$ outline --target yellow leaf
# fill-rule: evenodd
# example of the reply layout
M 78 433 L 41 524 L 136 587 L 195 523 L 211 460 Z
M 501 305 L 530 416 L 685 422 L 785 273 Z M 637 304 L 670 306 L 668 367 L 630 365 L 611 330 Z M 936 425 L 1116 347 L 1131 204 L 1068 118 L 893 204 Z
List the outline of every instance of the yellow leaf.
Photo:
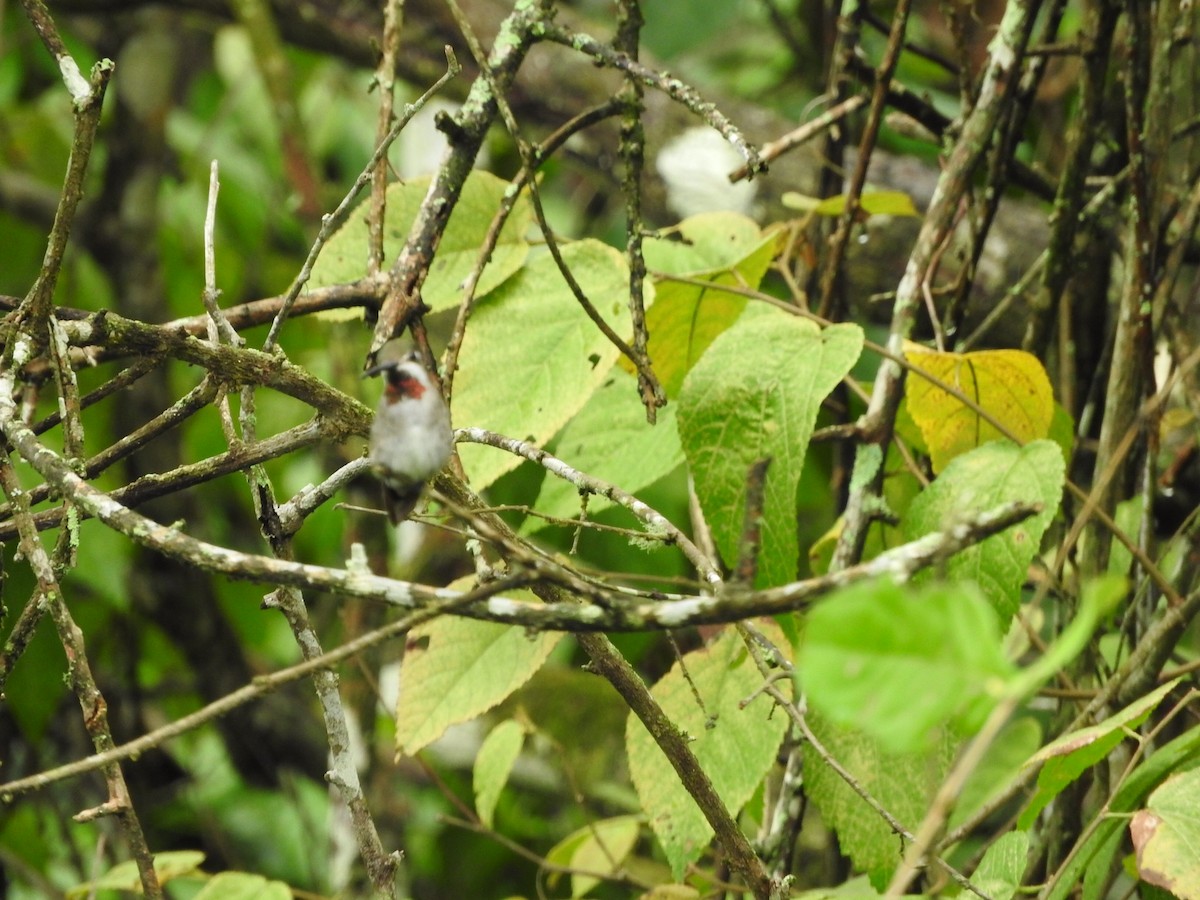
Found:
M 1019 350 L 994 350 L 960 354 L 909 349 L 906 355 L 913 368 L 907 382 L 906 403 L 928 446 L 934 471 L 939 473 L 954 457 L 983 444 L 1006 436 L 972 407 L 920 374 L 926 373 L 958 391 L 997 422 L 1020 444 L 1048 436 L 1054 411 L 1052 391 L 1045 369 L 1035 356 Z

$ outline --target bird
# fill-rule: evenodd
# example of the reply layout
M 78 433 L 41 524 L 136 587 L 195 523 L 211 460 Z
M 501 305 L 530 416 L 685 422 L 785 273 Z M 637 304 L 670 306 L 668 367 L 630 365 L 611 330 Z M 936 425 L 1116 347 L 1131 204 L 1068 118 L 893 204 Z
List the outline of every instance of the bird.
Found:
M 384 505 L 392 524 L 398 524 L 409 517 L 420 499 L 428 481 L 446 465 L 453 451 L 453 435 L 448 407 L 434 378 L 425 367 L 417 351 L 411 351 L 398 360 L 377 365 L 367 370 L 363 376 L 385 375 L 385 385 L 370 432 L 368 458 L 383 487 Z

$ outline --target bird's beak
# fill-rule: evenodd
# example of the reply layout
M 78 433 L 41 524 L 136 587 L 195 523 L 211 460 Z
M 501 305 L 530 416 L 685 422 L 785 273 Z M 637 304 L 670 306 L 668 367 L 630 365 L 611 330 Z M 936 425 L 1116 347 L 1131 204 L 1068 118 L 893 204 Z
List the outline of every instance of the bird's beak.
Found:
M 385 363 L 378 364 L 366 370 L 362 374 L 361 378 L 373 377 L 394 367 L 396 363 L 392 362 L 387 362 Z

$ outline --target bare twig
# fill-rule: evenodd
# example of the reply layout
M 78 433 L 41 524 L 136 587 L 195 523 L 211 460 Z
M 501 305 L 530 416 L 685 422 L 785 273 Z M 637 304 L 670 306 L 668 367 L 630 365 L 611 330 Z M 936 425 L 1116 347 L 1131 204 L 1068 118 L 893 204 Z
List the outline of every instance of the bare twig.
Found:
M 395 76 L 405 0 L 386 0 L 384 7 L 384 21 L 381 42 L 381 52 L 375 75 L 375 86 L 379 93 L 379 107 L 376 129 L 376 147 L 390 145 L 389 135 L 394 124 Z M 367 278 L 374 278 L 380 272 L 384 262 L 384 234 L 388 164 L 386 154 L 373 156 L 374 165 L 371 174 L 370 204 L 367 218 L 368 234 L 367 263 Z
M 641 181 L 645 160 L 645 134 L 641 119 L 644 108 L 642 86 L 637 78 L 627 72 L 624 85 L 618 98 L 625 108 L 622 116 L 620 150 L 624 164 L 623 179 L 623 193 L 626 205 L 626 253 L 629 269 L 629 305 L 633 338 L 631 359 L 637 372 L 639 390 L 649 424 L 655 424 L 657 409 L 666 404 L 665 392 L 654 373 L 647 347 L 648 342 L 643 293 L 646 276 L 646 267 L 642 247 L 644 227 L 641 206 Z M 618 4 L 618 20 L 614 48 L 636 60 L 643 21 L 638 0 L 621 0 Z
M 903 46 L 911 0 L 900 0 L 893 15 L 891 30 L 883 58 L 876 72 L 869 111 L 860 141 L 853 171 L 845 191 L 845 204 L 830 242 L 829 251 L 822 262 L 820 313 L 825 316 L 834 309 L 835 294 L 841 282 L 841 270 L 852 227 L 858 222 L 860 199 L 882 122 L 890 84 Z
M 84 178 L 90 158 L 101 113 L 104 93 L 116 65 L 109 60 L 102 60 L 93 67 L 90 82 L 83 82 L 75 63 L 64 50 L 59 62 L 75 102 L 75 130 L 63 188 L 40 271 L 21 308 L 21 314 L 35 324 L 35 333 L 42 334 L 52 311 L 52 300 L 68 238 L 77 208 L 83 194 Z M 25 0 L 26 8 L 36 21 L 53 28 L 41 0 Z
M 764 162 L 768 163 L 818 136 L 826 130 L 836 125 L 867 103 L 867 97 L 860 95 L 854 95 L 831 107 L 823 113 L 777 139 L 763 145 L 760 149 L 759 153 Z M 750 177 L 751 171 L 748 165 L 743 165 L 728 175 L 730 182 L 737 182 Z
M 640 63 L 635 59 L 585 34 L 578 33 L 556 23 L 547 23 L 540 27 L 540 34 L 544 38 L 571 48 L 592 58 L 595 62 L 618 70 L 665 94 L 688 109 L 721 134 L 745 160 L 751 171 L 756 174 L 766 171 L 766 164 L 755 148 L 713 103 L 704 100 L 698 91 L 678 78 L 661 73 Z

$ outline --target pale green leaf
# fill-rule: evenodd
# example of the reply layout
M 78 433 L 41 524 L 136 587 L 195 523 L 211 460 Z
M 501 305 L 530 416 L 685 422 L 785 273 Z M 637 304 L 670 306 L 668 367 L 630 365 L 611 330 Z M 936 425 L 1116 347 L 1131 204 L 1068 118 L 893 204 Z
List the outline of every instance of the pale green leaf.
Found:
M 455 426 L 478 427 L 543 444 L 580 410 L 606 378 L 619 352 L 582 310 L 551 257 L 545 253 L 532 259 L 517 275 L 479 302 L 469 323 L 460 356 L 461 364 L 454 382 L 452 416 Z M 628 271 L 620 252 L 590 239 L 563 247 L 562 256 L 594 306 L 619 335 L 628 331 Z M 458 451 L 473 488 L 480 491 L 520 463 L 516 456 L 491 448 L 459 443 Z
M 462 300 L 464 282 L 478 262 L 479 250 L 510 183 L 486 172 L 473 170 L 467 180 L 442 237 L 421 292 L 422 300 L 434 311 L 458 306 Z M 330 239 L 314 267 L 311 286 L 318 287 L 351 282 L 366 276 L 368 199 L 363 200 Z M 522 196 L 508 218 L 476 288 L 476 297 L 483 297 L 517 272 L 527 259 L 528 247 L 524 237 L 533 216 L 528 200 Z M 404 246 L 419 209 L 429 189 L 429 176 L 388 186 L 384 234 L 384 263 L 389 266 Z
M 989 847 L 971 879 L 972 883 L 985 895 L 994 900 L 1010 900 L 1020 887 L 1026 866 L 1029 846 L 1029 834 L 1025 831 L 1012 831 L 1004 834 Z
M 849 879 L 838 885 L 821 887 L 798 892 L 793 891 L 791 895 L 792 900 L 880 900 L 880 892 L 874 890 L 867 876 L 858 876 Z
M 563 839 L 546 854 L 547 861 L 552 864 L 584 872 L 614 875 L 620 871 L 623 862 L 635 846 L 641 827 L 640 817 L 630 815 L 601 820 L 580 828 Z M 571 898 L 583 897 L 600 883 L 601 878 L 588 874 L 571 874 Z M 561 878 L 560 873 L 551 873 L 546 879 L 553 888 Z
M 560 639 L 562 634 L 545 632 L 532 635 L 524 628 L 458 617 L 443 617 L 417 627 L 410 635 L 401 673 L 402 689 L 397 708 L 396 734 L 398 752 L 411 756 L 442 735 L 448 726 L 467 721 L 497 705 L 527 681 L 542 664 Z
M 477 753 L 473 769 L 473 784 L 476 811 L 481 821 L 491 829 L 494 824 L 493 817 L 496 804 L 524 742 L 525 730 L 518 721 L 510 719 L 502 722 L 492 729 L 482 743 Z
M 807 213 L 816 211 L 821 202 L 820 198 L 795 191 L 786 191 L 781 195 L 780 202 L 786 208 L 796 210 Z
M 614 367 L 604 385 L 592 395 L 584 407 L 566 426 L 555 441 L 554 451 L 557 456 L 581 471 L 633 493 L 652 484 L 675 469 L 683 460 L 675 418 L 675 407 L 672 403 L 658 411 L 656 425 L 649 424 L 633 377 Z M 534 508 L 547 515 L 569 518 L 580 513 L 581 499 L 578 490 L 571 482 L 547 474 Z M 599 494 L 588 497 L 588 513 L 594 513 L 611 505 L 611 501 Z M 541 528 L 545 521 L 531 517 L 528 528 Z
M 1043 510 L 1027 520 L 958 553 L 948 561 L 943 572 L 955 581 L 972 581 L 978 584 L 1001 617 L 1001 625 L 1005 628 L 1019 607 L 1020 593 L 1029 566 L 1060 502 L 1064 476 L 1064 461 L 1058 445 L 1043 439 L 1020 448 L 1008 441 L 994 441 L 955 458 L 942 474 L 912 502 L 902 525 L 907 541 L 952 526 L 964 515 L 980 513 L 1011 501 L 1036 501 L 1043 504 Z
M 701 896 L 700 891 L 688 884 L 657 884 L 640 896 L 637 900 L 700 900 Z
M 93 895 L 96 890 L 117 890 L 140 893 L 141 883 L 136 861 L 128 860 L 114 866 L 95 880 L 78 885 L 66 891 L 69 898 L 80 898 Z M 180 850 L 154 854 L 153 860 L 154 870 L 161 884 L 175 878 L 202 875 L 199 867 L 206 857 L 202 851 Z
M 772 765 L 787 726 L 787 717 L 779 714 L 772 701 L 760 691 L 762 677 L 737 633 L 730 628 L 710 646 L 685 655 L 684 662 L 704 705 L 701 709 L 678 664 L 651 689 L 669 719 L 690 739 L 689 745 L 726 807 L 735 814 L 746 803 Z M 664 755 L 640 721 L 632 714 L 625 729 L 631 779 L 677 881 L 681 878 L 688 864 L 698 859 L 712 837 L 712 829 Z M 778 645 L 783 639 L 775 626 L 765 626 Z
M 647 238 L 643 244 L 643 253 L 647 268 L 656 274 L 694 275 L 732 269 L 744 265 L 748 258 L 756 255 L 763 243 L 763 230 L 750 218 L 734 212 L 719 211 L 703 213 L 686 218 L 664 236 Z M 743 274 L 751 276 L 757 271 L 756 283 L 765 271 L 765 266 L 761 261 Z
M 1143 880 L 1167 890 L 1182 900 L 1200 900 L 1200 768 L 1171 776 L 1149 796 L 1146 808 L 1138 811 L 1130 823 L 1130 831 L 1135 849 L 1138 874 Z
M 216 875 L 194 896 L 192 900 L 292 900 L 293 894 L 288 885 L 281 881 L 270 880 L 260 875 L 242 872 L 223 872 Z
M 797 568 L 796 489 L 821 402 L 840 382 L 861 353 L 863 334 L 856 325 L 836 325 L 825 328 L 770 308 L 720 335 L 686 378 L 680 397 L 678 415 L 681 440 L 702 506 L 720 552 L 728 565 L 736 563 L 743 524 L 746 477 L 751 464 L 767 456 L 772 460 L 765 483 L 759 579 L 761 585 L 778 585 L 795 579 Z
M 971 585 L 936 583 L 919 589 L 882 580 L 848 587 L 816 605 L 809 617 L 800 660 L 800 676 L 811 706 L 835 723 L 862 730 L 893 752 L 906 753 L 922 749 L 946 723 L 967 731 L 978 724 L 979 710 L 995 697 L 1012 668 L 1003 655 L 995 613 Z

